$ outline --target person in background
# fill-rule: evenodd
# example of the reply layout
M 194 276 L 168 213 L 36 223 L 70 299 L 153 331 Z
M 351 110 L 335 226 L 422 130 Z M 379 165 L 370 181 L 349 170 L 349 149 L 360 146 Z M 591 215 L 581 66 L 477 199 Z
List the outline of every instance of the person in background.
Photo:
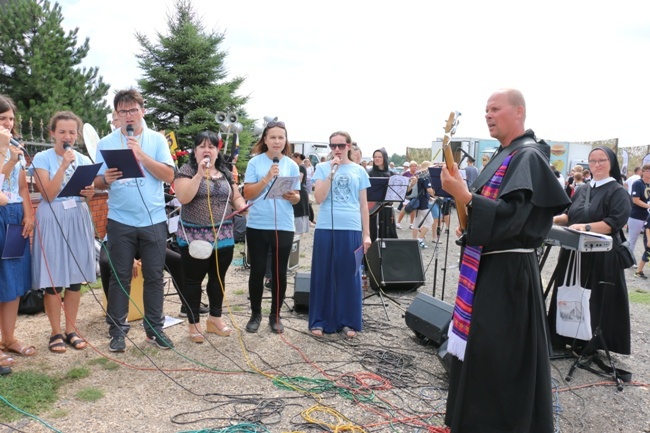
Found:
M 502 144 L 497 153 L 484 168 L 470 190 L 455 164 L 451 172 L 443 165 L 441 177 L 443 189 L 456 198 L 457 202 L 468 203 L 468 216 L 465 237 L 466 243 L 461 264 L 457 299 L 449 334 L 448 349 L 452 356 L 445 423 L 455 433 L 477 432 L 481 431 L 554 433 L 554 419 L 551 392 L 550 354 L 540 272 L 536 249 L 541 245 L 553 222 L 553 216 L 567 207 L 571 202 L 549 167 L 550 146 L 536 142 L 533 130 L 525 130 L 526 107 L 522 93 L 513 89 L 502 89 L 491 95 L 487 102 L 485 118 L 491 136 Z M 506 337 L 508 344 L 494 344 Z
M 393 174 L 397 174 L 394 162 L 391 161 L 388 168 L 391 173 Z
M 245 175 L 244 186 L 244 196 L 249 200 L 257 200 L 250 209 L 247 221 L 246 240 L 251 269 L 248 284 L 251 309 L 251 315 L 246 327 L 247 332 L 253 333 L 258 332 L 262 317 L 262 298 L 264 287 L 264 278 L 269 248 L 272 252 L 272 273 L 271 284 L 272 298 L 269 322 L 272 332 L 281 333 L 285 330 L 281 321 L 280 312 L 285 297 L 287 282 L 287 269 L 295 230 L 293 206 L 300 201 L 299 182 L 295 183 L 295 190 L 284 193 L 281 199 L 271 200 L 262 199 L 268 191 L 273 179 L 278 176 L 290 176 L 299 178 L 300 172 L 296 163 L 289 157 L 290 147 L 284 122 L 272 121 L 267 124 L 258 142 L 252 152 L 256 155 L 249 160 Z
M 650 209 L 650 164 L 643 164 L 641 171 L 641 178 L 633 183 L 631 195 L 632 201 L 632 205 L 627 223 L 629 236 L 629 243 L 633 252 L 639 235 L 643 232 L 643 226 Z
M 417 177 L 417 171 L 418 165 L 416 161 L 411 161 L 408 164 L 408 170 L 403 171 L 402 175 L 408 178 Z M 407 200 L 399 206 L 398 205 L 398 210 L 400 210 L 396 227 L 398 229 L 402 229 L 401 222 L 406 214 L 405 210 L 405 206 L 409 200 L 407 197 Z M 414 213 L 409 214 L 410 224 L 409 229 L 413 229 L 413 223 L 415 215 Z M 409 190 L 411 189 L 413 185 L 409 185 Z M 404 162 L 405 166 L 408 163 Z
M 479 172 L 478 168 L 474 165 L 475 161 L 475 159 L 471 157 L 467 157 L 467 165 L 465 168 L 467 185 L 471 187 L 471 186 L 478 176 Z
M 589 168 L 593 175 L 591 185 L 580 188 L 575 192 L 572 205 L 566 212 L 553 218 L 554 224 L 585 232 L 593 232 L 608 235 L 613 238 L 613 248 L 608 252 L 581 252 L 581 267 L 580 286 L 591 290 L 591 296 L 589 300 L 592 330 L 600 325 L 604 341 L 610 351 L 627 355 L 631 353 L 629 302 L 624 270 L 619 264 L 617 253 L 622 241 L 619 235 L 627 220 L 631 210 L 630 197 L 622 183 L 620 170 L 615 153 L 607 147 L 596 147 L 588 154 Z M 554 275 L 562 277 L 557 278 L 549 307 L 548 317 L 553 344 L 556 348 L 563 349 L 570 345 L 574 353 L 581 353 L 586 346 L 587 341 L 561 336 L 556 331 L 557 297 L 557 287 L 569 266 L 570 250 L 561 249 Z M 599 340 L 593 350 L 602 349 Z M 587 357 L 594 353 L 582 353 Z
M 586 184 L 590 182 L 591 180 L 591 173 L 589 169 L 584 169 L 583 172 L 583 182 Z
M 398 238 L 395 226 L 395 221 L 392 206 L 385 206 L 374 212 L 375 207 L 382 205 L 384 203 L 376 203 L 370 202 L 369 205 L 372 210 L 369 225 L 371 240 L 373 243 L 378 237 L 385 238 Z M 393 175 L 389 170 L 387 166 L 388 155 L 385 149 L 381 148 L 373 151 L 373 163 L 372 167 L 368 172 L 369 177 L 389 177 Z
M 572 195 L 576 193 L 574 192 L 580 187 L 584 185 L 582 174 L 582 172 L 576 172 L 573 177 L 572 190 Z
M 87 200 L 93 197 L 95 190 L 92 183 L 80 191 L 81 197 L 72 195 L 63 197 L 58 196 L 79 166 L 93 164 L 90 159 L 73 148 L 84 124 L 77 115 L 69 111 L 62 111 L 55 114 L 49 121 L 50 134 L 54 142 L 53 147 L 35 154 L 31 169 L 42 198 L 36 213 L 38 227 L 34 234 L 32 279 L 33 288 L 45 288 L 45 308 L 51 327 L 48 349 L 56 354 L 66 352 L 66 343 L 76 350 L 84 349 L 88 343 L 77 333 L 76 323 L 81 297 L 81 286 L 83 282 L 93 283 L 96 279 L 94 244 L 94 230 Z M 65 333 L 61 332 L 62 301 L 65 318 Z
M 369 169 L 367 167 L 368 161 L 366 160 L 362 160 L 360 163 L 360 164 L 365 170 Z
M 123 179 L 123 173 L 116 168 L 109 168 L 104 164 L 95 180 L 95 188 L 109 190 L 107 234 L 109 255 L 115 272 L 111 275 L 107 312 L 110 321 L 109 332 L 111 339 L 108 349 L 113 352 L 122 352 L 126 350 L 125 336 L 131 327 L 127 322 L 130 286 L 135 256 L 139 251 L 142 262 L 143 279 L 144 328 L 146 335 L 146 341 L 162 349 L 171 349 L 174 343 L 163 331 L 162 327 L 164 322 L 163 305 L 164 294 L 163 279 L 167 232 L 167 216 L 165 210 L 164 183 L 172 183 L 174 176 L 174 165 L 166 138 L 161 134 L 147 128 L 143 122 L 144 110 L 144 99 L 135 89 L 117 91 L 113 103 L 121 122 L 121 127 L 99 141 L 95 162 L 105 162 L 101 150 L 131 149 L 143 170 L 144 177 Z
M 369 228 L 369 217 L 366 190 L 370 185 L 368 174 L 362 167 L 349 159 L 349 152 L 352 141 L 350 135 L 342 130 L 331 134 L 329 139 L 333 157 L 330 162 L 318 164 L 315 174 L 315 201 L 320 204 L 320 213 L 314 236 L 309 303 L 309 328 L 313 335 L 321 336 L 325 333 L 341 332 L 348 338 L 355 337 L 362 328 L 362 291 L 355 252 L 360 247 L 366 252 L 371 244 Z
M 175 175 L 176 196 L 182 205 L 181 216 L 177 238 L 183 263 L 185 281 L 182 285 L 182 300 L 187 304 L 189 340 L 200 345 L 205 339 L 200 324 L 200 315 L 202 283 L 207 274 L 206 293 L 208 297 L 210 311 L 206 324 L 206 332 L 226 337 L 230 335 L 231 329 L 222 319 L 222 308 L 225 295 L 225 285 L 226 273 L 232 261 L 234 248 L 233 219 L 224 217 L 232 213 L 232 209 L 239 210 L 245 207 L 246 203 L 233 179 L 219 148 L 221 142 L 219 134 L 209 131 L 203 131 L 195 137 L 193 150 L 189 163 L 182 166 Z M 193 241 L 205 241 L 213 245 L 212 253 L 206 258 L 191 256 L 189 244 Z
M 350 150 L 350 157 L 351 161 L 356 162 L 354 163 L 361 164 L 362 162 L 362 152 L 360 148 L 357 144 L 356 142 L 352 144 Z
M 581 177 L 582 177 L 583 168 L 581 165 L 577 165 L 575 166 L 574 166 L 571 172 L 569 177 L 566 179 L 565 186 L 565 191 L 569 197 L 572 197 L 574 193 L 574 188 L 575 190 L 574 184 L 575 174 L 580 173 Z
M 423 161 L 421 165 L 421 169 L 418 175 L 412 177 L 407 190 L 407 194 L 414 188 L 416 188 L 419 201 L 419 206 L 410 213 L 415 214 L 412 226 L 412 237 L 418 241 L 420 248 L 427 249 L 428 247 L 425 242 L 427 232 L 434 223 L 434 217 L 430 208 L 433 203 L 430 202 L 435 193 L 432 187 L 428 169 L 430 165 L 430 161 Z
M 24 157 L 22 147 L 10 145 L 11 136 L 18 136 L 15 126 L 16 107 L 13 101 L 8 96 L 0 95 L 0 157 L 3 161 L 2 172 L 4 179 L 1 189 L 6 200 L 0 208 L 0 252 L 5 248 L 7 228 L 10 225 L 22 226 L 21 233 L 24 238 L 30 238 L 34 225 L 34 217 L 24 167 Z M 15 330 L 20 298 L 31 289 L 31 259 L 29 242 L 27 242 L 24 252 L 20 257 L 14 258 L 0 259 L 0 331 L 1 335 L 0 348 L 0 366 L 4 374 L 11 372 L 10 367 L 14 361 L 12 357 L 6 355 L 4 351 L 26 356 L 32 356 L 36 354 L 36 350 L 34 346 L 20 342 L 15 335 Z
M 635 277 L 645 279 L 649 278 L 644 274 L 643 270 L 645 266 L 650 259 L 650 212 L 644 224 L 644 231 L 643 235 L 644 247 L 644 252 L 634 274 Z
M 630 195 L 632 194 L 632 186 L 637 180 L 641 179 L 641 167 L 635 167 L 633 175 L 626 179 L 624 183 Z
M 313 191 L 313 180 L 314 168 L 311 163 L 310 158 L 305 158 L 304 164 L 306 168 L 307 174 L 307 180 L 306 184 L 308 193 L 309 194 L 308 199 L 309 221 L 311 227 L 315 227 L 315 215 L 313 207 L 311 201 L 310 197 Z
M 307 170 L 303 163 L 306 159 L 306 156 L 297 152 L 292 154 L 292 159 L 298 165 L 300 173 L 300 188 L 299 192 L 300 196 L 300 201 L 293 206 L 295 229 L 295 235 L 301 235 L 309 232 L 310 223 L 309 220 L 309 196 L 306 183 L 307 181 Z

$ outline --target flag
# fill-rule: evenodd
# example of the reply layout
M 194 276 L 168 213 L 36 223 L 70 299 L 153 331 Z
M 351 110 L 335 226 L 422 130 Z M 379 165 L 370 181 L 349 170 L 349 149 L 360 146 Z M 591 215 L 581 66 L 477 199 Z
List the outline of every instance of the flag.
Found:
M 178 147 L 174 131 L 170 131 L 169 133 L 165 134 L 169 147 L 170 152 L 173 154 L 178 148 Z

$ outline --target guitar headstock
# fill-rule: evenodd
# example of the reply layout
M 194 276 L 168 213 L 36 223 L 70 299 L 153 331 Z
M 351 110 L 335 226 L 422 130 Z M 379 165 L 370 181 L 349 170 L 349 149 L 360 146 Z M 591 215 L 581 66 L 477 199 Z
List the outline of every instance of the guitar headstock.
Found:
M 459 123 L 459 118 L 462 114 L 458 111 L 451 111 L 445 127 L 445 135 L 453 136 Z

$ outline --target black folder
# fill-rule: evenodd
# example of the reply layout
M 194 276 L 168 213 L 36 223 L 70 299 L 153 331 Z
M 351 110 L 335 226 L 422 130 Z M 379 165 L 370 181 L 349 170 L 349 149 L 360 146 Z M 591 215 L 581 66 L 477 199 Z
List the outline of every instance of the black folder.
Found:
M 68 182 L 58 195 L 57 197 L 64 197 L 81 196 L 81 191 L 87 186 L 92 184 L 102 164 L 98 162 L 97 164 L 77 166 L 73 174 Z
M 122 179 L 137 178 L 145 176 L 132 150 L 128 148 L 124 149 L 100 150 L 101 153 L 108 168 L 116 168 L 123 173 Z

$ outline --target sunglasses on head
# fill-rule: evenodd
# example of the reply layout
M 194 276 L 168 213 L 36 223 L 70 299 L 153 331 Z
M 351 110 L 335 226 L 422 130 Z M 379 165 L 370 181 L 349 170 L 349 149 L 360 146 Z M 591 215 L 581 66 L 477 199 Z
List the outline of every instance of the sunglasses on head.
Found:
M 345 149 L 348 144 L 347 143 L 343 143 L 341 144 L 329 144 L 330 149 L 334 150 L 335 149 L 338 147 L 338 149 L 342 150 Z
M 282 121 L 272 121 L 267 123 L 267 129 L 275 127 L 278 127 L 285 128 L 285 123 Z

